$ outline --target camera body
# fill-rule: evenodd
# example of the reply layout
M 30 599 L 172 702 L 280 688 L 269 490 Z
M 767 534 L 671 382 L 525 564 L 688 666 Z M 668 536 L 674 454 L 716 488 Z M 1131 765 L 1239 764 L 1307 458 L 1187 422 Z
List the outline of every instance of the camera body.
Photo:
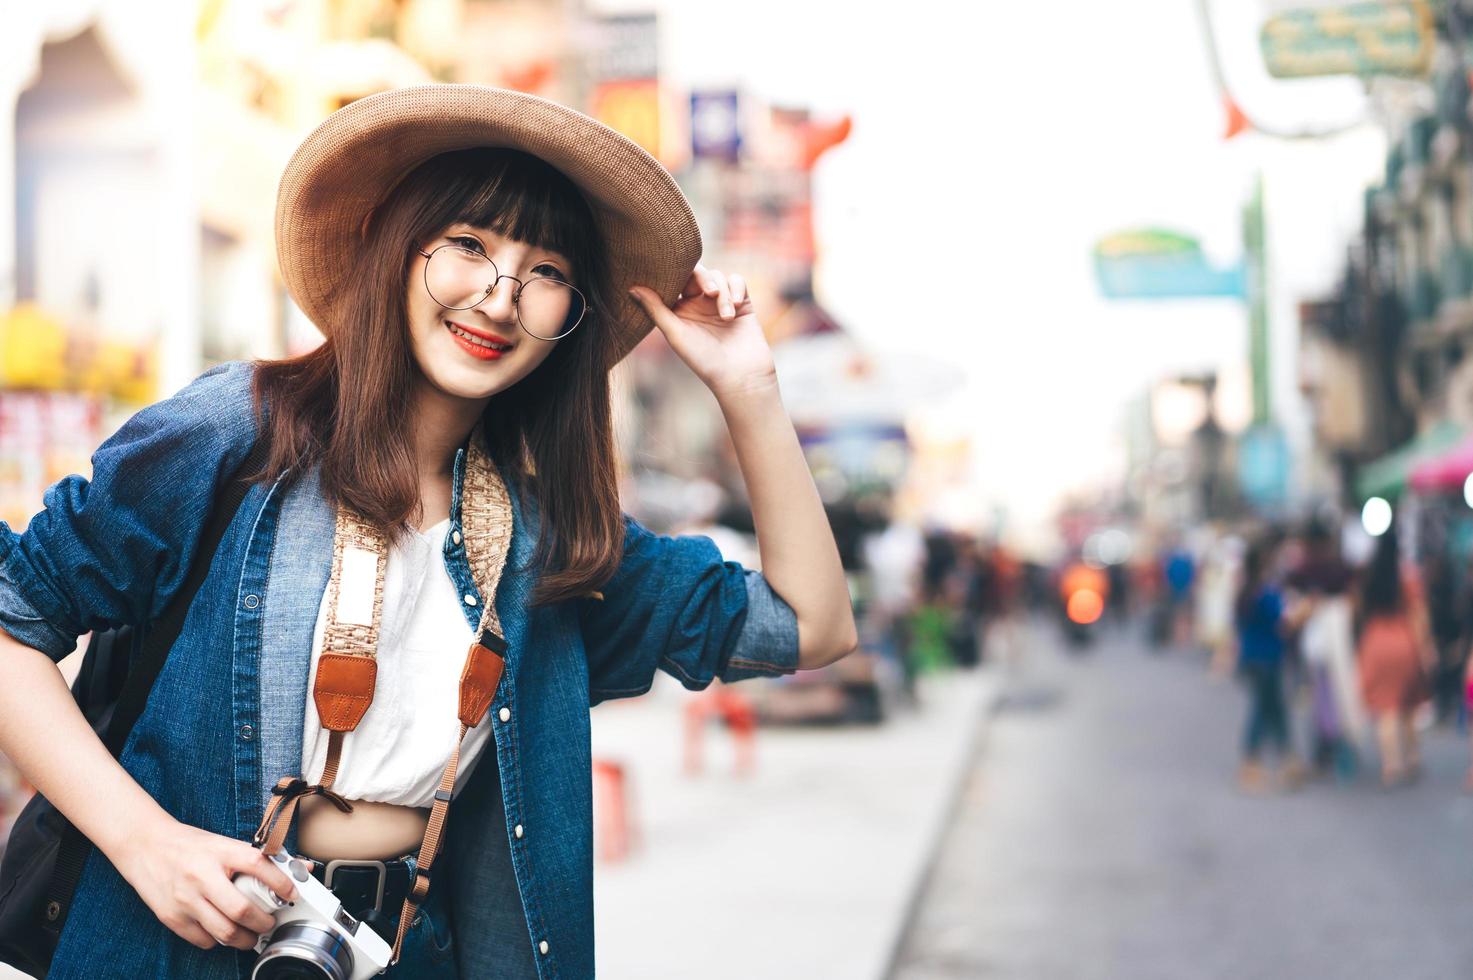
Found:
M 337 897 L 308 871 L 306 862 L 280 851 L 270 856 L 296 883 L 297 900 L 285 902 L 256 878 L 247 874 L 234 875 L 234 884 L 253 902 L 276 919 L 273 929 L 261 937 L 255 949 L 260 955 L 252 971 L 252 980 L 270 980 L 277 977 L 321 976 L 325 980 L 362 980 L 386 971 L 393 952 L 381 935 L 346 911 Z

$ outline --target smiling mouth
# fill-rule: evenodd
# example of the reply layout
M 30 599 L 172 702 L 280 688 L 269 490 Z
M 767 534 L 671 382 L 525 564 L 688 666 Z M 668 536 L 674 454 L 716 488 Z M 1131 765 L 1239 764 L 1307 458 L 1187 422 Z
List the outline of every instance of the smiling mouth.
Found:
M 489 340 L 479 335 L 473 333 L 448 320 L 443 323 L 451 333 L 459 338 L 483 348 L 503 352 L 510 350 L 515 345 L 508 343 Z

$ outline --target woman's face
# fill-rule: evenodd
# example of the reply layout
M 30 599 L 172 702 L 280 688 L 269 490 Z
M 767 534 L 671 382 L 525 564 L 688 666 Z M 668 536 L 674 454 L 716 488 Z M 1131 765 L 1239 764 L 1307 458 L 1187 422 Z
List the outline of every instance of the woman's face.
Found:
M 451 309 L 438 303 L 426 287 L 425 271 L 428 258 L 416 252 L 410 268 L 407 307 L 411 345 L 416 362 L 427 381 L 442 392 L 458 398 L 484 399 L 507 389 L 532 372 L 550 353 L 558 341 L 536 339 L 520 327 L 512 297 L 518 285 L 511 277 L 526 282 L 535 277 L 552 276 L 572 282 L 572 264 L 562 254 L 509 239 L 488 230 L 457 223 L 423 246 L 424 252 L 433 254 L 441 245 L 456 245 L 490 258 L 503 279 L 497 282 L 492 293 L 472 309 Z M 464 301 L 448 300 L 456 305 L 473 301 L 480 291 L 473 291 Z M 488 278 L 479 288 L 491 285 Z

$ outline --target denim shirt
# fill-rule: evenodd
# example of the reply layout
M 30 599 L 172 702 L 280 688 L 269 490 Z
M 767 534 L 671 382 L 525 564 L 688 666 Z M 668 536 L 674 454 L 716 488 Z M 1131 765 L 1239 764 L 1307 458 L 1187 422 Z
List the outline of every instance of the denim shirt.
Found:
M 535 503 L 509 480 L 515 530 L 496 602 L 509 647 L 503 679 L 483 723 L 493 725 L 495 764 L 479 766 L 451 809 L 446 840 L 433 870 L 449 898 L 459 970 L 464 978 L 497 976 L 499 964 L 531 960 L 541 978 L 594 976 L 592 808 L 589 707 L 603 700 L 643 694 L 661 668 L 695 691 L 712 682 L 791 673 L 798 667 L 796 616 L 757 573 L 723 560 L 709 538 L 657 536 L 626 516 L 622 562 L 602 594 L 535 608 L 527 605 L 538 575 L 531 563 L 540 524 Z M 252 486 L 228 529 L 119 761 L 174 818 L 215 833 L 249 840 L 277 778 L 298 774 L 313 624 L 330 571 L 335 518 L 313 471 L 289 484 L 284 478 Z M 59 661 L 85 631 L 151 621 L 180 588 L 214 497 L 250 450 L 258 434 L 250 396 L 251 363 L 231 362 L 206 372 L 173 397 L 140 411 L 94 453 L 92 481 L 73 475 L 55 483 L 23 535 L 0 523 L 0 629 Z M 87 861 L 49 976 L 246 978 L 255 956 L 228 948 L 200 951 L 165 928 L 100 851 Z M 445 569 L 462 592 L 478 601 L 465 612 L 473 629 L 481 600 L 459 534 L 465 448 L 455 458 L 450 526 L 443 548 Z M 509 952 L 483 924 L 505 914 L 499 903 L 520 896 L 524 947 Z M 508 850 L 514 881 L 504 880 Z

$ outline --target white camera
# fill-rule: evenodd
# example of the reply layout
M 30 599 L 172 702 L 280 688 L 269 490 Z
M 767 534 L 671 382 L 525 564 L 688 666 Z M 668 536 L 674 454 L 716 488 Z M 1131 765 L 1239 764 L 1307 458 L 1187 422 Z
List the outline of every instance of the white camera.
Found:
M 243 873 L 233 876 L 234 884 L 261 909 L 273 915 L 276 925 L 260 938 L 255 948 L 260 955 L 252 971 L 252 980 L 286 980 L 290 978 L 323 978 L 327 980 L 362 980 L 387 970 L 393 950 L 378 933 L 349 914 L 335 895 L 308 871 L 307 863 L 282 851 L 269 856 L 296 882 L 297 900 L 285 902 L 255 877 Z

